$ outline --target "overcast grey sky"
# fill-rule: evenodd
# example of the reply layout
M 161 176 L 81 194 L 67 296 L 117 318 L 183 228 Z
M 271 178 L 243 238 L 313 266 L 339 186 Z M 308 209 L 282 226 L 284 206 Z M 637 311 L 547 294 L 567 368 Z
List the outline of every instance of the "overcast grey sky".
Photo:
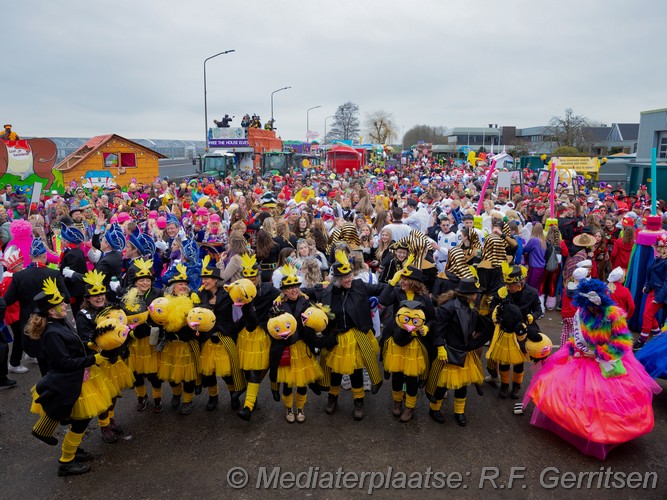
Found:
M 237 116 L 232 125 L 238 125 L 243 113 L 259 113 L 263 122 L 270 117 L 270 92 L 286 85 L 293 88 L 274 95 L 274 114 L 281 138 L 305 140 L 307 108 L 323 106 L 310 112 L 310 128 L 322 134 L 326 117 L 334 114 L 338 105 L 350 100 L 359 105 L 362 122 L 366 113 L 381 110 L 392 113 L 400 132 L 418 124 L 453 127 L 458 126 L 515 125 L 519 128 L 546 124 L 553 115 L 563 115 L 565 107 L 598 122 L 638 122 L 640 111 L 667 107 L 667 2 L 663 0 L 495 0 L 457 1 L 331 0 L 327 1 L 119 0 L 15 0 L 0 7 L 0 31 L 4 43 L 0 121 L 11 122 L 18 133 L 28 136 L 90 136 L 114 132 L 126 137 L 204 139 L 203 62 L 206 57 L 231 48 L 237 52 L 207 62 L 208 110 L 209 122 L 225 113 Z

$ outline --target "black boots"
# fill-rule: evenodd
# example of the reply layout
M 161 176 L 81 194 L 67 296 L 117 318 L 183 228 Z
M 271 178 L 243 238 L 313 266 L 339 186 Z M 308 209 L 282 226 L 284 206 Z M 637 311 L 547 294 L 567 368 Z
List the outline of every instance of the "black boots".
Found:
M 464 413 L 455 413 L 454 416 L 456 421 L 459 426 L 463 427 L 467 425 L 467 421 Z
M 86 473 L 90 471 L 90 465 L 88 464 L 80 463 L 74 460 L 70 462 L 65 463 L 59 462 L 58 472 L 58 476 L 65 477 L 63 476 L 80 475 Z
M 364 412 L 364 399 L 362 398 L 357 398 L 355 399 L 354 400 L 354 412 L 353 414 L 354 420 L 359 421 L 363 419 L 365 415 Z
M 501 399 L 506 399 L 510 397 L 509 386 L 509 384 L 502 383 L 498 394 Z
M 244 407 L 237 412 L 237 414 L 242 420 L 247 421 L 251 421 L 252 411 L 250 408 L 244 406 Z
M 218 404 L 218 399 L 219 401 L 218 395 L 214 395 L 216 396 L 209 396 L 208 403 L 207 401 L 206 409 L 207 411 L 211 411 L 215 410 Z
M 338 396 L 330 394 L 328 396 L 327 404 L 325 410 L 326 413 L 330 415 L 334 414 L 337 408 L 337 402 Z
M 444 424 L 445 420 L 443 415 L 440 410 L 434 410 L 430 409 L 429 411 L 429 415 L 436 423 L 440 424 Z
M 511 395 L 512 399 L 520 399 L 520 396 L 521 384 L 513 383 L 512 388 Z

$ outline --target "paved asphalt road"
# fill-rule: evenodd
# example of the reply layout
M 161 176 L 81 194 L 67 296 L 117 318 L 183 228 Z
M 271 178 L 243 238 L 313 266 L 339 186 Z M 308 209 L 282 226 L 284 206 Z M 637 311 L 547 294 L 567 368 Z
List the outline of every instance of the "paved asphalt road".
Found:
M 168 177 L 172 178 L 190 175 L 196 175 L 197 170 L 197 166 L 192 164 L 192 159 L 168 159 L 159 161 L 159 174 L 160 178 Z
M 186 417 L 177 414 L 169 407 L 170 391 L 165 389 L 166 404 L 162 414 L 136 412 L 134 392 L 127 391 L 117 405 L 116 417 L 126 430 L 126 437 L 113 444 L 103 444 L 95 422 L 90 427 L 82 445 L 95 455 L 92 472 L 81 477 L 59 478 L 55 473 L 60 448 L 47 446 L 29 435 L 36 416 L 29 414 L 30 389 L 38 379 L 38 370 L 34 365 L 26 375 L 13 375 L 20 386 L 0 393 L 0 458 L 0 498 L 282 498 L 296 495 L 317 498 L 367 498 L 370 483 L 379 485 L 373 496 L 381 498 L 471 498 L 554 498 L 601 499 L 622 498 L 667 499 L 667 390 L 654 398 L 655 426 L 653 433 L 616 448 L 604 462 L 584 455 L 554 435 L 529 425 L 530 411 L 521 417 L 512 414 L 513 400 L 501 400 L 489 386 L 481 398 L 472 389 L 466 409 L 468 426 L 460 429 L 453 420 L 451 396 L 445 405 L 446 423 L 439 426 L 428 417 L 426 399 L 420 395 L 415 420 L 403 425 L 391 416 L 391 391 L 386 383 L 376 396 L 366 395 L 366 418 L 359 423 L 352 420 L 352 394 L 342 390 L 339 410 L 334 416 L 325 415 L 326 396 L 308 395 L 305 424 L 286 424 L 281 404 L 273 402 L 266 380 L 260 389 L 260 406 L 250 423 L 242 422 L 229 407 L 228 393 L 222 388 L 220 406 L 213 412 L 205 411 L 206 395 L 195 398 L 195 411 Z M 612 479 L 634 472 L 655 472 L 658 484 L 652 489 L 620 489 Z M 586 475 L 580 488 L 568 473 L 601 472 L 609 473 L 608 488 L 595 476 L 589 489 Z M 560 333 L 559 316 L 555 311 L 540 321 L 543 330 L 555 341 Z M 416 492 L 401 487 L 402 473 L 425 485 L 430 469 L 429 488 Z M 304 487 L 310 467 L 312 481 L 321 487 L 301 491 L 293 483 Z M 250 481 L 244 488 L 234 489 L 228 483 L 243 480 L 247 472 Z M 355 487 L 363 472 L 384 474 L 364 477 L 362 487 Z M 441 484 L 443 472 L 451 490 L 433 488 Z M 333 489 L 337 482 L 343 486 L 347 480 L 349 488 Z M 495 487 L 490 479 L 496 475 Z

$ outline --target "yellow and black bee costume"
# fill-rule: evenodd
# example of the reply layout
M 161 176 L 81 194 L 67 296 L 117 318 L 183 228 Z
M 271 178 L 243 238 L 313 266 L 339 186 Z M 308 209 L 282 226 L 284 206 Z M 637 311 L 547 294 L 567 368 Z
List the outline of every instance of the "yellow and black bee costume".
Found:
M 243 372 L 247 382 L 247 389 L 243 406 L 238 412 L 238 416 L 245 420 L 250 420 L 256 401 L 260 385 L 269 368 L 269 352 L 271 345 L 271 340 L 265 329 L 274 300 L 280 295 L 280 291 L 274 287 L 271 282 L 261 283 L 260 272 L 255 255 L 250 256 L 244 253 L 241 257 L 243 268 L 243 277 L 252 281 L 257 290 L 257 295 L 251 304 L 254 312 L 254 317 L 245 314 L 243 319 L 244 325 L 238 334 L 237 343 L 240 367 Z M 274 391 L 278 390 L 276 383 L 271 385 Z
M 493 332 L 492 322 L 477 312 L 473 307 L 479 293 L 479 284 L 475 278 L 461 279 L 455 291 L 456 296 L 441 304 L 436 310 L 436 317 L 433 327 L 433 343 L 438 352 L 437 359 L 433 362 L 426 387 L 426 391 L 431 401 L 430 416 L 438 423 L 444 422 L 440 409 L 446 390 L 454 390 L 454 415 L 458 424 L 462 426 L 467 425 L 464 411 L 468 385 L 483 383 L 482 363 L 474 351 L 489 341 Z
M 405 300 L 400 302 L 395 318 L 394 324 L 387 326 L 388 335 L 383 347 L 383 363 L 386 377 L 390 373 L 392 381 L 393 415 L 400 418 L 401 422 L 409 422 L 412 418 L 417 399 L 417 394 L 421 378 L 425 380 L 429 367 L 429 349 L 430 345 L 429 328 L 426 324 L 426 315 L 423 302 L 411 300 Z M 405 409 L 401 408 L 405 397 Z
M 314 302 L 329 306 L 334 317 L 329 323 L 325 334 L 336 340 L 336 346 L 321 350 L 320 361 L 324 374 L 324 385 L 330 386 L 326 413 L 333 414 L 336 410 L 341 381 L 344 373 L 350 375 L 355 407 L 354 418 L 358 420 L 364 419 L 364 406 L 363 368 L 367 369 L 372 385 L 371 394 L 377 393 L 382 382 L 377 356 L 379 352 L 379 345 L 373 333 L 372 321 L 368 298 L 378 296 L 384 291 L 385 284 L 367 284 L 359 280 L 354 280 L 352 274 L 353 270 L 344 252 L 336 250 L 336 262 L 333 266 L 333 280 L 328 286 L 301 290 Z

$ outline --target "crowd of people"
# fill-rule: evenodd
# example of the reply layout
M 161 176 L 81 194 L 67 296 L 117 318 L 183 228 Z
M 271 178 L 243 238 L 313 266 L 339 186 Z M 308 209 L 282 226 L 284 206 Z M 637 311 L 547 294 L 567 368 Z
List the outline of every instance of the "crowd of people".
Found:
M 480 394 L 494 386 L 500 398 L 517 400 L 514 413 L 521 414 L 530 399 L 537 405 L 532 422 L 555 431 L 587 452 L 603 457 L 611 447 L 651 431 L 653 424 L 651 397 L 660 388 L 650 377 L 665 377 L 667 369 L 658 315 L 667 298 L 667 235 L 655 238 L 655 257 L 646 282 L 647 303 L 640 335 L 634 342 L 625 321 L 638 306 L 624 284 L 638 230 L 662 232 L 664 203 L 652 216 L 645 187 L 630 195 L 613 186 L 590 186 L 580 194 L 568 186 L 557 186 L 555 218 L 550 218 L 548 195 L 535 186 L 528 171 L 523 188 L 482 190 L 488 169 L 464 163 L 420 162 L 412 165 L 378 166 L 337 176 L 318 168 L 271 177 L 204 178 L 92 190 L 79 187 L 43 197 L 41 203 L 19 210 L 15 191 L 4 187 L 0 216 L 5 274 L 0 287 L 5 335 L 0 337 L 0 387 L 17 385 L 6 373 L 23 374 L 34 359 L 43 377 L 34 390 L 32 410 L 40 416 L 32 435 L 53 446 L 58 423 L 67 422 L 58 471 L 62 475 L 87 473 L 89 455 L 79 447 L 85 428 L 96 417 L 104 442 L 113 442 L 124 432 L 114 413 L 115 397 L 133 387 L 139 411 L 163 412 L 163 387 L 170 385 L 171 409 L 190 415 L 196 394 L 206 389 L 209 412 L 219 404 L 219 377 L 226 383 L 231 405 L 241 419 L 251 421 L 260 385 L 268 374 L 274 400 L 282 403 L 287 423 L 305 423 L 308 392 L 327 393 L 326 414 L 337 413 L 339 399 L 348 389 L 354 402 L 354 420 L 365 419 L 364 398 L 376 394 L 385 380 L 391 385 L 392 415 L 406 423 L 412 421 L 421 387 L 429 402 L 429 415 L 438 425 L 446 422 L 441 407 L 451 393 L 455 423 L 465 427 L 468 386 Z M 538 325 L 546 310 L 561 310 L 563 331 L 557 353 L 549 358 L 551 343 Z M 605 405 L 588 414 L 589 422 L 571 416 L 567 411 L 597 402 L 598 392 L 633 402 Z M 522 395 L 525 363 L 542 366 Z M 631 349 L 646 349 L 644 364 L 652 367 L 648 376 Z

